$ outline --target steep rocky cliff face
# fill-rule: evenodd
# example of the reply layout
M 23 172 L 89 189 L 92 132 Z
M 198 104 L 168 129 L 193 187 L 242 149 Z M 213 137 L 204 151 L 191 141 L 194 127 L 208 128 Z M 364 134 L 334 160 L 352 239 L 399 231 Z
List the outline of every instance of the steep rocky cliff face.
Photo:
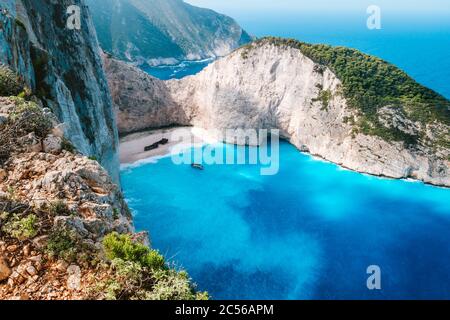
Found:
M 92 12 L 94 21 L 102 48 L 122 60 L 153 65 L 162 64 L 175 64 L 181 60 L 195 60 L 226 55 L 239 46 L 251 41 L 251 37 L 231 18 L 208 9 L 199 8 L 188 4 L 181 0 L 86 0 Z
M 448 142 L 450 138 L 445 112 L 442 121 L 438 118 L 423 124 L 394 104 L 377 108 L 374 114 L 370 113 L 370 120 L 377 124 L 367 125 L 369 111 L 362 111 L 350 103 L 343 83 L 329 67 L 314 61 L 299 49 L 285 44 L 276 44 L 268 40 L 242 48 L 210 65 L 198 75 L 162 83 L 154 79 L 148 80 L 157 83 L 158 96 L 169 96 L 167 109 L 160 107 L 158 118 L 174 117 L 172 104 L 178 105 L 178 114 L 188 119 L 189 124 L 209 129 L 246 128 L 279 129 L 282 135 L 301 150 L 354 170 L 375 175 L 397 178 L 413 178 L 437 185 L 450 186 L 449 154 Z M 114 98 L 119 108 L 133 113 L 136 109 L 142 112 L 145 106 L 122 105 L 115 91 Z M 435 101 L 447 103 L 442 97 L 437 97 Z M 112 70 L 107 70 L 109 79 L 118 76 L 109 74 Z M 413 143 L 409 137 L 416 137 Z M 151 99 L 151 92 L 148 94 L 147 99 Z
M 83 1 L 10 0 L 0 3 L 0 131 L 0 300 L 23 299 L 206 299 L 208 294 L 198 293 L 186 273 L 171 268 L 157 251 L 151 249 L 147 233 L 134 233 L 131 215 L 118 185 L 117 132 L 111 99 L 102 66 L 94 29 Z M 80 30 L 66 28 L 67 8 L 75 3 L 82 9 Z
M 0 97 L 0 300 L 13 299 L 115 299 L 187 300 L 208 298 L 207 293 L 198 293 L 186 273 L 171 268 L 157 251 L 151 249 L 147 232 L 134 233 L 130 213 L 119 187 L 111 179 L 108 173 L 97 162 L 77 152 L 69 142 L 65 140 L 56 117 L 48 108 L 42 108 L 42 102 L 35 97 Z
M 34 88 L 35 84 L 34 77 L 34 70 L 32 64 L 30 53 L 30 45 L 27 33 L 23 25 L 17 24 L 15 17 L 17 14 L 17 9 L 15 1 L 4 1 L 0 6 L 0 53 L 1 51 L 0 60 L 1 63 L 9 66 L 23 77 L 30 88 Z
M 87 155 L 96 157 L 112 176 L 118 182 L 118 166 L 117 149 L 118 139 L 111 99 L 102 67 L 95 31 L 88 11 L 83 0 L 64 0 L 50 3 L 44 0 L 5 0 L 0 6 L 3 10 L 0 14 L 1 24 L 0 47 L 3 53 L 0 57 L 0 62 L 9 65 L 22 76 L 29 86 L 56 115 L 61 122 L 65 133 L 79 151 Z M 81 9 L 81 30 L 71 30 L 65 26 L 69 15 L 66 11 L 70 5 L 78 5 Z
M 121 135 L 151 128 L 156 128 L 174 125 L 175 124 L 188 124 L 189 120 L 175 102 L 173 102 L 166 83 L 147 75 L 146 73 L 139 69 L 104 55 L 104 66 L 108 79 L 110 90 L 114 99 L 113 101 L 115 110 L 117 114 L 117 123 L 118 129 Z

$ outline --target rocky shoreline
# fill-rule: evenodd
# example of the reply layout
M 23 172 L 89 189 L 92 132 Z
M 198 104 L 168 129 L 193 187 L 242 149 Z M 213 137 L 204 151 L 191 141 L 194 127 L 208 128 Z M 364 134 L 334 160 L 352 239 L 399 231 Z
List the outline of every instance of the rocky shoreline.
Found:
M 159 140 L 164 137 L 170 137 L 171 134 L 178 129 L 189 129 L 192 127 L 176 127 L 174 128 L 148 130 L 137 133 L 127 135 L 121 138 L 120 143 L 120 159 L 121 167 L 124 168 L 148 161 L 156 160 L 161 157 L 169 156 L 171 153 L 171 148 L 177 145 L 177 141 L 172 141 L 169 145 L 147 152 L 143 151 L 145 146 Z M 443 188 L 445 189 L 450 188 L 449 186 L 430 183 L 415 179 L 404 177 L 395 177 L 377 174 L 372 174 L 368 172 L 355 170 L 347 167 L 339 163 L 332 162 L 318 154 L 313 154 L 303 149 L 296 147 L 299 152 L 309 155 L 317 160 L 332 163 L 340 167 L 341 169 L 356 172 L 378 178 L 392 180 L 402 180 L 417 183 L 423 183 L 430 186 Z M 203 139 L 197 136 L 197 139 L 195 143 L 208 143 L 208 139 Z M 290 143 L 289 139 L 285 140 Z

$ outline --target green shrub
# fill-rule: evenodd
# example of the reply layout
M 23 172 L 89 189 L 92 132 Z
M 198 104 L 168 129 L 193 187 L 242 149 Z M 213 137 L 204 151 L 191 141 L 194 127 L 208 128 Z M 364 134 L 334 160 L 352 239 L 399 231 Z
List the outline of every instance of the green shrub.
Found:
M 45 251 L 49 256 L 51 258 L 59 259 L 63 259 L 67 261 L 75 261 L 76 257 L 78 250 L 77 251 L 78 240 L 75 233 L 71 231 L 59 228 L 52 231 L 49 236 Z
M 18 199 L 18 198 L 15 188 L 11 186 L 8 186 L 7 191 L 7 196 L 9 200 L 13 201 L 17 201 Z
M 329 104 L 332 97 L 332 94 L 330 90 L 323 90 L 321 89 L 317 98 L 313 99 L 312 102 L 315 102 L 320 101 L 322 106 L 321 109 L 322 110 L 328 110 Z
M 26 101 L 25 99 L 17 97 L 12 98 L 15 103 L 15 106 L 14 110 L 10 116 L 10 120 L 12 121 L 12 125 L 18 129 L 15 134 L 19 137 L 27 134 L 33 132 L 40 138 L 45 138 L 49 134 L 52 127 L 53 127 L 51 122 L 49 118 L 44 114 L 42 108 L 38 106 L 35 102 L 31 101 Z
M 51 215 L 56 216 L 69 216 L 73 214 L 74 213 L 70 210 L 65 202 L 61 200 L 57 200 L 57 201 L 52 202 L 49 206 L 48 210 Z
M 97 287 L 92 294 L 97 295 L 99 291 L 103 293 L 103 297 L 101 297 L 102 299 L 109 300 L 119 300 L 124 297 L 123 295 L 124 291 L 123 287 L 121 283 L 115 280 L 110 280 L 108 281 L 99 283 Z
M 67 138 L 63 138 L 61 144 L 62 151 L 63 150 L 65 150 L 71 153 L 73 153 L 77 150 L 76 149 L 73 145 Z
M 120 215 L 120 213 L 119 209 L 115 208 L 113 208 L 113 219 L 115 220 L 119 219 Z
M 155 284 L 152 291 L 146 293 L 145 298 L 147 300 L 208 300 L 210 296 L 205 292 L 196 293 L 186 272 L 178 272 L 174 270 L 166 270 L 154 274 L 155 280 Z
M 165 269 L 165 262 L 163 256 L 158 253 L 157 251 L 153 250 L 142 244 L 134 242 L 129 235 L 120 235 L 114 232 L 106 236 L 103 241 L 103 245 L 105 252 L 107 258 L 111 260 L 120 259 L 127 261 L 139 263 L 143 267 L 154 269 Z
M 138 281 L 140 278 L 141 274 L 143 271 L 142 267 L 139 263 L 130 261 L 127 261 L 120 259 L 117 258 L 111 261 L 111 266 L 115 269 L 116 273 L 117 276 L 126 278 L 129 281 Z
M 9 217 L 10 213 L 6 211 L 0 211 L 0 220 L 1 224 L 0 225 L 3 224 L 4 224 L 4 223 Z
M 24 86 L 21 80 L 16 73 L 6 66 L 0 63 L 0 96 L 15 96 L 24 90 Z
M 18 214 L 14 214 L 5 224 L 2 229 L 5 233 L 21 241 L 29 239 L 35 237 L 38 233 L 38 219 L 36 215 L 32 214 L 28 215 L 27 217 L 21 218 Z
M 125 261 L 121 259 L 115 259 L 111 261 L 111 266 L 114 271 L 113 277 L 102 283 L 100 282 L 96 291 L 101 293 L 106 300 L 136 299 L 137 299 L 137 295 L 145 285 L 144 274 L 142 267 L 139 263 L 129 261 Z
M 173 269 L 169 269 L 165 263 L 163 257 L 156 251 L 133 241 L 130 235 L 121 235 L 115 232 L 106 236 L 103 241 L 103 245 L 106 256 L 111 262 L 111 276 L 108 280 L 98 283 L 92 293 L 94 299 L 122 300 L 206 300 L 209 298 L 207 293 L 197 293 L 186 272 L 179 272 Z
M 178 272 L 175 270 L 166 269 L 150 270 L 143 268 L 139 262 L 126 261 L 118 258 L 112 260 L 111 265 L 113 272 L 112 277 L 105 281 L 98 284 L 93 293 L 98 298 L 103 298 L 107 300 L 208 300 L 210 296 L 205 292 L 196 292 L 186 272 Z
M 9 157 L 12 152 L 18 148 L 18 138 L 25 136 L 33 131 L 38 138 L 44 138 L 50 131 L 52 127 L 52 123 L 44 113 L 42 109 L 33 101 L 26 101 L 25 99 L 17 97 L 11 97 L 16 106 L 10 115 L 6 124 L 2 125 L 0 129 L 0 164 L 5 162 Z
M 19 98 L 28 100 L 28 98 L 29 100 L 32 94 L 31 90 L 29 88 L 25 87 L 23 91 L 22 91 L 16 96 Z

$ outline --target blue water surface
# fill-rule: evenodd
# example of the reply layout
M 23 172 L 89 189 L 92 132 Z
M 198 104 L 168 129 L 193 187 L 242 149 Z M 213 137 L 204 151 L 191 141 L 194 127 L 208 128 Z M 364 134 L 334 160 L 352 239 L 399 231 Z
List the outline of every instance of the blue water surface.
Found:
M 121 175 L 125 194 L 134 213 L 137 229 L 150 231 L 153 245 L 171 261 L 186 269 L 202 290 L 207 290 L 215 299 L 345 299 L 450 298 L 450 190 L 410 182 L 381 179 L 343 170 L 335 165 L 315 160 L 286 143 L 282 143 L 280 153 L 281 168 L 277 176 L 260 176 L 259 166 L 207 166 L 203 172 L 187 166 L 174 165 L 170 158 L 124 170 Z M 418 81 L 450 98 L 450 18 L 436 14 L 416 16 L 383 12 L 383 30 L 368 30 L 365 26 L 367 16 L 365 11 L 354 14 L 299 15 L 287 12 L 249 14 L 238 10 L 232 14 L 247 31 L 257 36 L 271 35 L 296 38 L 307 42 L 349 46 L 377 56 L 396 64 Z M 180 78 L 200 71 L 207 63 L 192 62 L 170 67 L 149 68 L 145 71 L 162 79 Z M 368 265 L 379 265 L 382 273 L 382 291 L 369 291 L 366 286 Z
M 212 59 L 204 59 L 206 60 L 192 61 L 184 61 L 178 64 L 174 65 L 169 65 L 151 66 L 145 65 L 141 67 L 144 71 L 153 76 L 162 80 L 176 79 L 180 79 L 190 75 L 198 74 L 201 71 L 214 60 Z
M 122 181 L 126 196 L 135 215 L 135 223 L 138 228 L 149 230 L 153 246 L 161 251 L 167 258 L 188 271 L 201 290 L 207 290 L 215 299 L 379 299 L 413 298 L 417 299 L 450 298 L 450 190 L 404 181 L 381 179 L 341 169 L 336 165 L 316 160 L 283 141 L 280 148 L 280 172 L 273 176 L 260 176 L 260 165 L 207 165 L 204 171 L 195 170 L 188 165 L 174 165 L 170 156 L 153 163 L 122 170 Z M 378 265 L 382 272 L 382 291 L 367 290 L 367 268 L 371 265 Z M 239 152 L 245 152 L 246 148 L 238 147 Z

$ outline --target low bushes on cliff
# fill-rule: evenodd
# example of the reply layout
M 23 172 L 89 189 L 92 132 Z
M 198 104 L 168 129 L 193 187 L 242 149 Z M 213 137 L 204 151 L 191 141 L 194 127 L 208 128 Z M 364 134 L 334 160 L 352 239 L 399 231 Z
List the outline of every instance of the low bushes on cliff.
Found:
M 8 67 L 0 63 L 0 96 L 15 96 L 19 94 L 24 90 L 24 86 L 21 80 L 15 72 L 14 72 Z
M 26 240 L 32 238 L 37 235 L 38 231 L 38 219 L 36 215 L 32 214 L 23 217 L 17 214 L 13 214 L 11 218 L 9 218 L 2 228 L 3 231 L 10 236 L 19 240 Z M 7 215 L 7 211 L 3 213 Z
M 13 240 L 11 241 L 25 241 L 37 236 L 42 229 L 42 225 L 41 221 L 44 214 L 35 210 L 27 204 L 19 201 L 16 197 L 12 188 L 11 188 L 6 196 L 0 196 L 0 240 L 5 237 Z
M 45 115 L 41 107 L 39 107 L 36 103 L 32 101 L 28 101 L 22 98 L 16 97 L 12 98 L 15 104 L 15 110 L 11 113 L 10 118 L 11 125 L 15 130 L 16 135 L 19 137 L 22 135 L 34 132 L 38 138 L 44 138 L 50 131 L 52 127 L 52 124 L 48 116 Z
M 15 97 L 10 99 L 16 104 L 14 109 L 10 114 L 7 122 L 0 126 L 0 164 L 8 159 L 11 153 L 19 148 L 20 144 L 19 140 L 29 134 L 34 134 L 37 139 L 43 139 L 50 131 L 52 127 L 51 122 L 40 107 L 34 101 L 27 101 L 23 98 Z
M 203 300 L 208 299 L 207 293 L 197 293 L 195 289 L 186 273 L 177 271 L 173 268 L 169 268 L 161 255 L 156 251 L 151 249 L 144 245 L 132 240 L 131 236 L 127 235 L 120 235 L 116 233 L 111 233 L 104 238 L 103 245 L 106 256 L 111 262 L 112 276 L 106 280 L 98 284 L 97 288 L 91 293 L 95 299 L 124 300 L 128 299 L 137 300 Z
M 77 247 L 78 240 L 76 234 L 72 231 L 60 228 L 59 230 L 58 228 L 53 230 L 49 235 L 48 241 L 46 246 L 45 251 L 48 256 L 53 259 L 62 259 L 66 261 L 72 262 L 76 259 L 78 250 Z
M 50 213 L 54 216 L 69 216 L 73 214 L 74 214 L 74 212 L 70 210 L 68 206 L 65 202 L 61 200 L 56 200 L 58 201 L 51 202 L 51 203 L 47 205 L 49 213 Z
M 116 233 L 112 233 L 104 238 L 103 243 L 106 255 L 110 260 L 119 259 L 126 261 L 130 261 L 139 264 L 143 267 L 151 269 L 161 269 L 165 268 L 165 264 L 164 259 L 157 251 L 149 249 L 148 247 L 142 244 L 134 242 L 129 235 L 120 235 Z

